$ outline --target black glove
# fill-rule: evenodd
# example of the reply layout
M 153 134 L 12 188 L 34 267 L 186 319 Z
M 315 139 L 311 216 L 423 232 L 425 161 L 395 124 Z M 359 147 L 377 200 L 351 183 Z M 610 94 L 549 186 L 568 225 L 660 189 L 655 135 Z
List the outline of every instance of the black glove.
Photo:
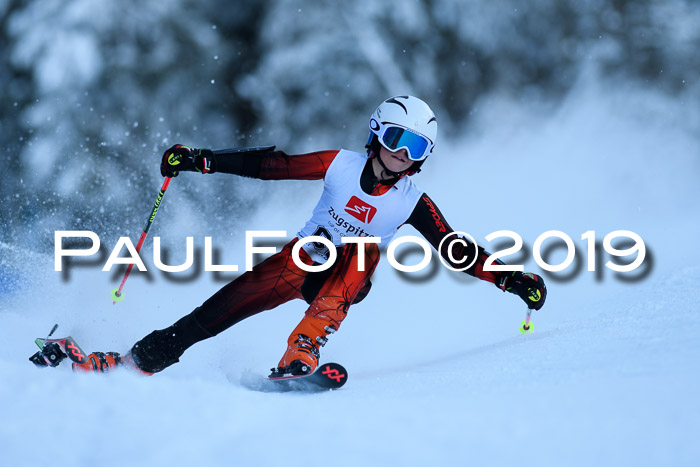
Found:
M 210 173 L 214 171 L 212 168 L 213 160 L 213 152 L 208 149 L 197 149 L 188 147 L 180 144 L 177 144 L 166 150 L 162 157 L 160 169 L 162 177 L 176 177 L 182 171 L 197 171 L 203 173 Z
M 500 289 L 518 295 L 527 305 L 529 309 L 540 310 L 546 301 L 547 291 L 544 281 L 540 276 L 530 273 L 524 273 L 517 271 L 511 272 L 504 272 L 496 282 L 496 284 Z

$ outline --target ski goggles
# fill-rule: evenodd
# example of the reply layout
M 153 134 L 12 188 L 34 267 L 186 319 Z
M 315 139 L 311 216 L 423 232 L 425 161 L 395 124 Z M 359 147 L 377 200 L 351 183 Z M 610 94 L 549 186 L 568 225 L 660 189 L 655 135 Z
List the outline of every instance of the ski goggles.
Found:
M 377 133 L 379 141 L 384 147 L 390 151 L 395 152 L 401 149 L 406 149 L 409 159 L 415 161 L 421 161 L 427 158 L 434 144 L 426 137 L 408 129 L 390 124 L 391 125 L 380 125 L 380 129 Z

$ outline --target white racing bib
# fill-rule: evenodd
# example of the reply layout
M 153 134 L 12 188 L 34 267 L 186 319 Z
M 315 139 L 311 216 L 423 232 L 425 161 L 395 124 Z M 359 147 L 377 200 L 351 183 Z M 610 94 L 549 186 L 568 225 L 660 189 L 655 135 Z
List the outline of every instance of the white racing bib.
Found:
M 369 156 L 346 150 L 340 150 L 327 170 L 324 182 L 324 191 L 314 210 L 311 218 L 298 233 L 299 238 L 315 235 L 327 238 L 336 246 L 343 246 L 342 237 L 382 237 L 381 246 L 389 243 L 399 228 L 409 217 L 422 193 L 408 177 L 403 177 L 384 194 L 377 196 L 368 195 L 360 188 L 360 177 Z M 315 262 L 324 263 L 328 258 L 329 250 L 321 242 L 312 242 L 304 245 L 304 249 Z

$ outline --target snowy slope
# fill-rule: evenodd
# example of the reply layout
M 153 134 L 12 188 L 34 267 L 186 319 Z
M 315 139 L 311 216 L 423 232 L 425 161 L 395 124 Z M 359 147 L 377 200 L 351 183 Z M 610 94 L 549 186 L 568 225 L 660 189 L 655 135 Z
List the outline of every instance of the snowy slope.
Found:
M 537 332 L 522 337 L 516 330 L 525 310 L 520 300 L 483 283 L 438 268 L 433 276 L 417 284 L 399 276 L 384 260 L 375 277 L 375 288 L 363 304 L 356 306 L 323 352 L 324 359 L 342 362 L 350 371 L 349 383 L 340 391 L 315 395 L 259 393 L 246 388 L 246 379 L 265 374 L 283 352 L 285 339 L 305 308 L 299 301 L 253 318 L 189 350 L 179 364 L 150 379 L 119 373 L 109 377 L 75 376 L 66 368 L 38 371 L 25 359 L 36 350 L 32 340 L 45 334 L 55 321 L 61 325 L 57 334 L 75 336 L 86 350 L 126 350 L 148 331 L 169 325 L 223 285 L 204 273 L 199 280 L 176 284 L 155 273 L 151 282 L 135 275 L 127 284 L 127 299 L 114 307 L 107 296 L 118 280 L 95 267 L 74 269 L 68 281 L 53 271 L 53 257 L 19 250 L 6 240 L 0 247 L 4 285 L 0 298 L 0 401 L 0 464 L 16 466 L 48 462 L 75 465 L 658 465 L 699 465 L 699 327 L 696 310 L 700 297 L 699 253 L 693 242 L 700 236 L 700 162 L 698 142 L 673 115 L 678 103 L 634 91 L 609 96 L 595 86 L 584 86 L 555 111 L 544 114 L 506 101 L 482 102 L 476 128 L 460 141 L 445 142 L 415 181 L 434 198 L 453 227 L 470 233 L 485 245 L 484 235 L 503 228 L 519 232 L 529 247 L 544 230 L 561 229 L 574 239 L 583 267 L 566 280 L 548 274 L 549 303 L 533 316 Z M 614 229 L 633 230 L 644 238 L 650 252 L 646 278 L 625 282 L 607 269 L 599 275 L 586 271 L 583 232 L 594 229 L 601 237 Z M 247 230 L 286 229 L 291 236 L 309 214 L 322 187 L 304 182 L 280 182 Z M 242 264 L 243 232 L 221 243 L 226 262 Z M 482 173 L 467 190 L 453 188 L 465 173 Z M 527 269 L 540 273 L 530 253 L 524 261 Z

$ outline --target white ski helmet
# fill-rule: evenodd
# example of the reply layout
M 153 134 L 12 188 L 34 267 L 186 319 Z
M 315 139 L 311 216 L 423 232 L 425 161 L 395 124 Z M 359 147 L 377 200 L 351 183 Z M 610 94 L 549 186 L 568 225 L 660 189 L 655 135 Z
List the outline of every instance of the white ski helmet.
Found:
M 437 121 L 433 112 L 425 102 L 413 96 L 403 95 L 389 98 L 380 104 L 370 117 L 369 125 L 371 132 L 369 136 L 368 145 L 370 145 L 375 134 L 379 143 L 387 149 L 393 152 L 402 149 L 406 149 L 409 159 L 417 162 L 424 161 L 433 151 L 437 133 Z

